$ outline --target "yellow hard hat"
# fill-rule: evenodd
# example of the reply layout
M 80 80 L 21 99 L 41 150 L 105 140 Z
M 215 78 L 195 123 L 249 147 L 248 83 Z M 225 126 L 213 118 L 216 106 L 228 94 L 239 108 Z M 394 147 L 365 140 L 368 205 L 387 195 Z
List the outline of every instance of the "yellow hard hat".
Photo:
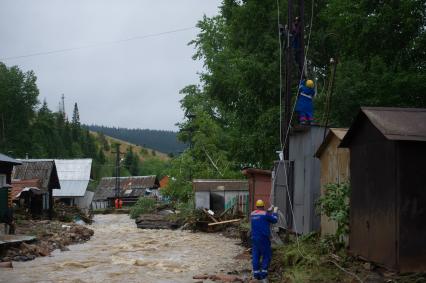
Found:
M 256 207 L 264 207 L 264 203 L 263 200 L 260 199 L 256 201 Z
M 306 86 L 309 88 L 313 88 L 314 86 L 314 82 L 311 80 L 307 80 L 306 82 Z

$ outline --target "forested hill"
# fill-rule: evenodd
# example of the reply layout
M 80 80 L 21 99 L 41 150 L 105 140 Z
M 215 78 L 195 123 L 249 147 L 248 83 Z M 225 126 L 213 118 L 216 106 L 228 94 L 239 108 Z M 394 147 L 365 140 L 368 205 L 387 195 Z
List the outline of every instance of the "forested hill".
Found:
M 122 128 L 108 127 L 95 125 L 91 125 L 86 127 L 91 131 L 100 132 L 106 135 L 145 147 L 157 150 L 161 152 L 167 153 L 171 153 L 175 154 L 181 152 L 186 148 L 185 144 L 178 141 L 177 138 L 177 133 L 172 131 L 157 130 L 141 129 L 134 129 Z

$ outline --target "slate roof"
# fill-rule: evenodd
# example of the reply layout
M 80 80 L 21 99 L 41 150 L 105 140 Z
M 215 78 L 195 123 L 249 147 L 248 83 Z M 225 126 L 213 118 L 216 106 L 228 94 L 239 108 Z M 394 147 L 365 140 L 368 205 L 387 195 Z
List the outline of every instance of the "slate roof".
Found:
M 138 197 L 144 194 L 146 189 L 155 189 L 159 187 L 159 182 L 157 176 L 151 175 L 153 176 L 140 176 L 120 177 L 120 195 L 123 197 Z M 106 177 L 102 178 L 99 184 L 95 193 L 94 200 L 105 200 L 109 198 L 114 198 L 116 194 L 115 187 L 116 177 Z
M 362 123 L 363 119 L 367 119 L 389 140 L 402 141 L 400 140 L 415 141 L 426 141 L 426 109 L 418 108 L 397 108 L 375 107 L 362 107 L 355 120 L 351 126 L 347 134 L 342 141 L 340 147 L 346 147 L 349 143 Z
M 54 161 L 45 161 L 33 160 L 19 160 L 23 163 L 14 167 L 12 174 L 12 179 L 17 180 L 25 180 L 38 179 L 40 182 L 40 188 L 42 191 L 46 191 L 50 188 L 56 188 L 60 189 L 60 185 L 56 168 Z

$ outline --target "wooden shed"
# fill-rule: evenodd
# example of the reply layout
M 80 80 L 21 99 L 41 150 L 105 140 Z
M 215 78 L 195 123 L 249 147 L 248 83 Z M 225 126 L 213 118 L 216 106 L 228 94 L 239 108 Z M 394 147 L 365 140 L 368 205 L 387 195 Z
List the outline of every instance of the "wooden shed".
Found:
M 349 153 L 349 149 L 345 148 L 338 148 L 348 129 L 344 128 L 330 128 L 323 142 L 318 149 L 315 155 L 320 161 L 320 192 L 322 197 L 325 192 L 325 187 L 327 184 L 334 183 L 340 184 L 349 181 L 349 162 L 350 158 Z M 320 232 L 322 236 L 335 234 L 337 229 L 337 223 L 331 220 L 325 215 L 321 214 Z
M 389 268 L 403 272 L 426 271 L 426 176 L 424 166 L 426 155 L 426 109 L 388 108 L 380 108 L 366 107 L 361 109 L 340 146 L 350 148 L 350 163 L 351 185 L 350 229 L 349 248 L 353 254 Z
M 278 162 L 275 164 L 273 176 L 274 182 L 273 186 L 274 196 L 274 202 L 284 214 L 286 219 L 285 223 L 279 222 L 279 226 L 299 234 L 306 234 L 314 231 L 318 231 L 320 227 L 320 218 L 316 211 L 316 202 L 320 195 L 320 161 L 314 156 L 323 139 L 326 128 L 319 126 L 313 125 L 294 128 L 290 134 L 289 145 L 289 156 L 290 160 Z M 284 167 L 288 172 L 289 184 L 287 193 Z M 293 209 L 294 217 L 292 214 Z
M 246 168 L 241 171 L 248 178 L 249 190 L 249 203 L 250 211 L 256 210 L 255 203 L 259 198 L 265 202 L 265 207 L 269 207 L 271 205 L 270 201 L 271 195 L 271 176 L 272 172 L 270 170 L 266 170 L 254 168 Z

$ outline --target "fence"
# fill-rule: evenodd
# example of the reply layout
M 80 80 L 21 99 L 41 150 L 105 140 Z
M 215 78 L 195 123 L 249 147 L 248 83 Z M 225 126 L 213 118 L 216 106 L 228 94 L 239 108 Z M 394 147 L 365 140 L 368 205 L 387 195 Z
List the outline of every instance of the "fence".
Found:
M 243 213 L 241 214 L 248 215 L 249 213 L 249 197 L 246 193 L 245 195 L 238 195 L 228 200 L 229 201 L 225 203 L 225 210 L 229 209 L 233 207 L 236 207 L 237 211 Z

